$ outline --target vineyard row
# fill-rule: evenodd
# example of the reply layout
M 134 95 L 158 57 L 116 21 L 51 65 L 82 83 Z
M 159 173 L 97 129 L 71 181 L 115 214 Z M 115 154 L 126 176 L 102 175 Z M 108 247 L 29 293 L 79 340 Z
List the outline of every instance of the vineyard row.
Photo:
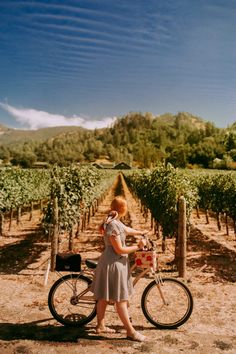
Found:
M 182 195 L 186 201 L 186 207 L 187 225 L 190 226 L 190 216 L 193 208 L 201 208 L 207 212 L 212 211 L 217 214 L 219 228 L 220 214 L 224 214 L 226 221 L 229 216 L 233 221 L 235 233 L 236 231 L 235 225 L 236 217 L 236 177 L 235 173 L 228 173 L 220 172 L 216 173 L 198 172 L 191 173 L 185 170 L 179 170 L 174 168 L 170 165 L 160 165 L 151 171 L 147 170 L 137 171 L 133 173 L 126 173 L 125 178 L 128 185 L 135 195 L 141 200 L 142 204 L 150 210 L 153 218 L 162 229 L 163 237 L 169 236 L 174 237 L 177 235 L 178 223 L 178 201 Z
M 115 177 L 114 171 L 102 171 L 95 168 L 80 168 L 71 166 L 66 168 L 60 168 L 56 167 L 51 170 L 37 170 L 3 169 L 0 174 L 0 212 L 1 216 L 30 203 L 42 200 L 47 200 L 47 205 L 44 211 L 43 224 L 46 230 L 50 230 L 53 223 L 54 201 L 57 197 L 58 213 L 58 225 L 61 230 L 71 231 L 78 222 L 85 223 L 96 208 L 99 199 L 111 185 Z M 153 217 L 162 228 L 163 236 L 176 236 L 178 225 L 178 201 L 181 195 L 185 198 L 188 223 L 193 207 L 215 212 L 218 216 L 223 214 L 233 220 L 235 228 L 236 212 L 236 179 L 234 173 L 192 173 L 176 169 L 169 165 L 165 166 L 160 165 L 152 170 L 146 170 L 130 171 L 124 174 L 129 187 L 133 192 L 151 212 Z

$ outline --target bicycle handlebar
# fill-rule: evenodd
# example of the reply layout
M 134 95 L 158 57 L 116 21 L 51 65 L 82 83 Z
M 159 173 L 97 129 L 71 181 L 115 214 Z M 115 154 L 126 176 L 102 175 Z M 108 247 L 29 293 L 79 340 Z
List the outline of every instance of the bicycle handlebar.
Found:
M 141 237 L 142 237 L 147 241 L 147 245 L 143 248 L 146 249 L 151 250 L 155 249 L 155 246 L 152 240 L 149 239 L 147 235 L 149 232 L 146 234 L 141 235 Z

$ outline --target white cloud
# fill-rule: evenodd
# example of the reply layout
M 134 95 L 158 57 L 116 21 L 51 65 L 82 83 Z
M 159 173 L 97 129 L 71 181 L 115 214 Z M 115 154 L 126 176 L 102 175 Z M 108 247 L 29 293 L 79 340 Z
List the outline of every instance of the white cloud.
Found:
M 72 117 L 67 117 L 63 115 L 53 114 L 43 111 L 36 110 L 31 108 L 17 108 L 12 106 L 7 103 L 0 102 L 0 107 L 10 114 L 12 116 L 25 128 L 33 130 L 46 127 L 63 126 L 80 126 L 88 129 L 103 128 L 112 125 L 115 121 L 117 117 L 105 117 L 100 120 L 96 120 L 86 119 L 75 115 Z

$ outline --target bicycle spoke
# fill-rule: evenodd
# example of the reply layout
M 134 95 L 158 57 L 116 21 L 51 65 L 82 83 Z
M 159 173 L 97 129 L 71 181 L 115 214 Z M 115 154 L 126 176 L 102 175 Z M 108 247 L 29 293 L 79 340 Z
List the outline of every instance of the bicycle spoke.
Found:
M 191 295 L 189 291 L 182 283 L 172 279 L 164 279 L 163 284 L 158 285 L 154 282 L 150 284 L 145 290 L 142 300 L 142 307 L 144 314 L 150 322 L 157 326 L 167 328 L 173 328 L 178 326 L 185 322 L 189 317 L 192 311 L 192 299 Z
M 49 306 L 50 310 L 55 318 L 60 322 L 64 324 L 71 325 L 80 325 L 89 322 L 95 315 L 95 301 L 92 297 L 92 293 L 89 291 L 89 287 L 90 279 L 73 274 L 73 276 L 66 276 L 61 278 L 52 288 L 49 294 Z

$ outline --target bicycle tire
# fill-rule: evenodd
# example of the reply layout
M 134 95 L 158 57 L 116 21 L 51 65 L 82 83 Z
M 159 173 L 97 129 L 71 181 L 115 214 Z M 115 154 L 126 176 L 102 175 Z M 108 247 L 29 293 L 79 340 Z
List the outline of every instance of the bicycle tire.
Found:
M 148 321 L 158 328 L 161 329 L 174 329 L 184 324 L 189 318 L 193 310 L 193 298 L 191 293 L 187 286 L 182 282 L 176 279 L 170 278 L 163 278 L 160 285 L 166 301 L 168 300 L 168 304 L 164 304 L 157 286 L 156 282 L 152 281 L 144 290 L 141 300 L 141 307 L 144 314 Z
M 96 315 L 96 301 L 87 301 L 80 300 L 76 298 L 79 294 L 87 289 L 92 282 L 91 279 L 81 274 L 70 274 L 62 277 L 57 280 L 52 286 L 49 292 L 48 299 L 48 305 L 51 313 L 56 320 L 62 324 L 68 326 L 79 327 L 84 325 L 90 322 Z M 76 302 L 78 303 L 73 303 L 73 299 L 77 299 Z M 90 292 L 91 296 L 93 294 Z

